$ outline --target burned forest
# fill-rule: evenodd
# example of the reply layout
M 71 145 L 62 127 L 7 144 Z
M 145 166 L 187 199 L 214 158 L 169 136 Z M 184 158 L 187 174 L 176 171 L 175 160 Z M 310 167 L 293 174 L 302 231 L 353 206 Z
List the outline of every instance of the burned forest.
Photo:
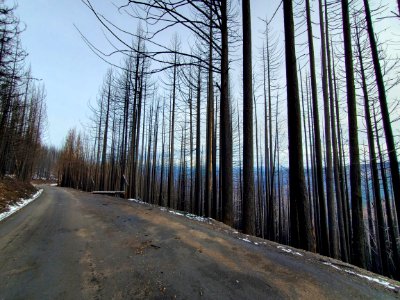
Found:
M 400 24 L 399 10 L 395 1 L 354 0 L 276 1 L 264 5 L 261 19 L 251 0 L 147 1 L 115 1 L 115 11 L 103 12 L 93 0 L 82 0 L 82 6 L 104 33 L 105 48 L 90 32 L 75 27 L 88 51 L 108 66 L 95 99 L 89 102 L 90 114 L 83 131 L 71 127 L 58 154 L 57 173 L 59 185 L 89 192 L 113 192 L 124 197 L 217 220 L 244 233 L 337 259 L 394 279 L 400 280 L 400 196 L 399 155 L 400 115 L 399 36 L 389 34 L 392 24 Z M 29 121 L 32 113 L 40 114 L 41 89 L 31 87 L 29 76 L 21 80 L 23 89 L 32 90 L 31 96 L 10 97 L 16 77 L 12 72 L 14 63 L 8 63 L 9 81 L 2 83 L 1 148 L 0 172 L 4 172 L 3 153 L 7 153 L 7 127 L 19 134 L 25 144 L 34 141 L 40 125 Z M 13 107 L 31 102 L 34 108 L 13 117 Z M 16 62 L 21 55 L 16 47 L 7 57 Z M 131 26 L 122 26 L 112 14 L 120 14 Z M 23 177 L 29 164 L 27 160 L 20 168 Z

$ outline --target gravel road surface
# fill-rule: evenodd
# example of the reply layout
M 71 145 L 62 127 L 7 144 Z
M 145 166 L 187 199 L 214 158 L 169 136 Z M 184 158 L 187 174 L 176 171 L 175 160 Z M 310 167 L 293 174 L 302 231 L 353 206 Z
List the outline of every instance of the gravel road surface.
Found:
M 399 288 L 390 289 L 350 272 L 368 276 L 372 274 L 344 263 L 301 251 L 291 252 L 289 248 L 257 238 L 247 237 L 215 221 L 201 222 L 177 215 L 153 206 L 145 205 L 114 197 L 95 195 L 58 187 L 42 186 L 45 190 L 39 198 L 0 223 L 0 299 L 306 299 L 388 299 L 399 298 Z M 400 282 L 388 281 L 393 285 L 400 286 Z

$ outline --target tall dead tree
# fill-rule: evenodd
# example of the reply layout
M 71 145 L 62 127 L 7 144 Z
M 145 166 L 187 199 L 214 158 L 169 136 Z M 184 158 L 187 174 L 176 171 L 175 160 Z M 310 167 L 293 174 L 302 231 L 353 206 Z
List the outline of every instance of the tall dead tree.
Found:
M 100 182 L 99 189 L 102 190 L 106 189 L 106 160 L 107 150 L 108 132 L 109 116 L 111 100 L 112 73 L 111 69 L 107 75 L 107 78 L 105 84 L 108 86 L 104 87 L 107 89 L 106 95 L 103 94 L 102 98 L 107 101 L 106 102 L 105 123 L 103 141 L 102 156 L 101 163 L 101 167 Z
M 393 261 L 392 270 L 391 272 L 396 280 L 400 280 L 400 250 L 397 242 L 396 241 L 397 236 L 395 220 L 394 222 L 393 218 L 392 209 L 392 205 L 390 200 L 389 189 L 387 182 L 387 178 L 385 170 L 385 163 L 384 161 L 379 138 L 377 120 L 375 106 L 373 106 L 374 126 L 379 156 L 381 177 L 384 194 L 385 200 L 386 218 L 387 216 L 388 233 L 389 239 L 391 246 Z
M 334 107 L 336 89 L 334 88 L 333 75 L 331 56 L 331 48 L 329 36 L 329 27 L 328 14 L 327 1 L 325 0 L 325 37 L 327 64 L 327 69 L 329 93 L 330 119 L 332 138 L 333 168 L 335 191 L 338 225 L 340 245 L 340 253 L 342 261 L 348 262 L 348 258 L 347 245 L 344 216 L 344 210 L 340 170 L 339 152 L 338 145 L 338 137 L 335 120 L 335 105 Z
M 273 38 L 270 24 L 271 20 L 265 20 L 265 44 L 262 49 L 262 62 L 264 105 L 264 116 L 265 134 L 264 138 L 265 168 L 265 174 L 264 178 L 265 184 L 265 195 L 264 216 L 264 230 L 265 234 L 268 239 L 275 240 L 274 234 L 275 230 L 275 170 L 274 152 L 276 148 L 273 143 L 273 131 L 272 95 L 275 89 L 280 85 L 277 84 L 278 78 L 278 71 L 280 68 L 281 62 L 281 58 L 278 47 L 279 45 L 279 38 Z
M 165 99 L 164 99 L 162 124 L 162 141 L 161 158 L 160 177 L 159 190 L 158 205 L 165 206 L 166 204 L 164 203 L 163 186 L 164 172 L 165 152 Z
M 221 186 L 222 219 L 225 224 L 232 226 L 234 221 L 233 214 L 233 161 L 232 136 L 231 102 L 229 98 L 229 60 L 228 37 L 228 25 L 227 0 L 221 0 L 220 4 L 221 30 L 221 85 L 220 114 L 220 154 L 221 167 L 220 165 Z
M 205 210 L 205 216 L 210 217 L 213 215 L 213 202 L 217 201 L 213 197 L 213 184 L 212 175 L 214 166 L 213 165 L 213 153 L 212 149 L 214 130 L 214 111 L 213 72 L 212 68 L 213 58 L 213 36 L 212 17 L 213 19 L 212 9 L 210 9 L 210 14 L 209 18 L 210 24 L 210 31 L 209 38 L 210 36 L 209 49 L 208 79 L 207 102 L 207 114 L 206 145 L 206 171 L 204 200 Z
M 131 55 L 126 62 L 126 66 L 124 86 L 125 92 L 124 90 L 123 119 L 123 127 L 121 148 L 120 161 L 120 170 L 121 174 L 119 190 L 125 190 L 126 186 L 126 177 L 127 157 L 128 135 L 129 112 L 131 93 L 132 70 L 133 64 L 133 58 Z
M 159 120 L 159 111 L 160 107 L 159 105 L 159 101 L 157 101 L 157 105 L 155 117 L 154 128 L 154 139 L 153 152 L 152 171 L 151 178 L 152 186 L 150 190 L 151 195 L 152 195 L 151 199 L 151 203 L 156 203 L 157 185 L 157 148 L 158 140 Z
M 173 200 L 174 194 L 174 147 L 175 139 L 174 141 L 175 127 L 175 122 L 176 100 L 177 76 L 177 55 L 175 52 L 174 57 L 173 77 L 172 94 L 172 106 L 171 111 L 172 113 L 171 118 L 170 141 L 169 165 L 168 185 L 167 190 L 167 203 L 168 207 L 172 207 L 174 204 L 174 198 Z M 175 48 L 177 51 L 177 41 L 175 41 Z
M 319 250 L 322 255 L 329 255 L 330 251 L 326 207 L 323 176 L 321 140 L 320 133 L 319 114 L 317 90 L 317 81 L 315 67 L 314 47 L 311 14 L 310 4 L 309 0 L 306 0 L 307 27 L 308 39 L 308 43 L 310 63 L 311 93 L 312 97 L 314 129 L 314 142 L 316 162 L 317 190 L 318 191 L 317 198 L 319 210 L 319 225 L 316 230 L 320 233 L 316 236 L 321 240 L 318 244 L 320 248 Z
M 243 193 L 245 196 L 243 200 L 243 231 L 248 234 L 255 235 L 256 231 L 255 226 L 255 201 L 254 178 L 254 160 L 253 137 L 253 115 L 252 70 L 252 55 L 251 32 L 251 23 L 250 0 L 242 0 L 243 36 Z
M 344 160 L 342 141 L 343 141 L 340 123 L 339 100 L 338 94 L 338 90 L 336 78 L 335 66 L 335 62 L 333 52 L 332 54 L 332 70 L 333 76 L 335 111 L 336 121 L 335 123 L 337 135 L 337 140 L 339 156 L 339 164 L 338 168 L 339 174 L 339 180 L 340 188 L 342 203 L 342 210 L 341 210 L 343 218 L 345 237 L 345 244 L 341 244 L 345 247 L 347 254 L 349 260 L 351 251 L 350 246 L 351 233 L 350 216 L 349 199 L 348 195 L 346 170 Z
M 363 95 L 365 119 L 367 129 L 367 133 L 369 156 L 369 160 L 372 173 L 373 194 L 374 204 L 374 210 L 376 211 L 377 227 L 376 237 L 378 241 L 378 255 L 380 263 L 382 267 L 382 272 L 385 276 L 389 275 L 388 270 L 388 266 L 386 240 L 385 225 L 382 205 L 380 184 L 375 149 L 374 134 L 372 124 L 372 117 L 370 111 L 370 104 L 367 85 L 363 59 L 360 41 L 360 35 L 358 27 L 356 23 L 356 42 L 359 62 L 360 66 L 361 80 Z
M 400 178 L 398 161 L 393 134 L 390 117 L 387 99 L 386 96 L 386 92 L 382 70 L 380 65 L 378 49 L 375 36 L 369 4 L 368 0 L 363 0 L 365 11 L 368 36 L 369 36 L 370 46 L 373 62 L 376 82 L 378 89 L 378 95 L 382 117 L 383 127 L 385 134 L 386 144 L 389 157 L 392 185 L 397 215 L 398 217 L 398 227 L 400 227 Z
M 136 182 L 137 174 L 137 167 L 138 163 L 137 161 L 139 149 L 138 150 L 139 145 L 138 145 L 140 129 L 140 122 L 142 105 L 141 104 L 142 98 L 141 98 L 140 71 L 140 65 L 141 57 L 139 53 L 142 46 L 142 38 L 139 34 L 137 41 L 137 45 L 135 61 L 135 67 L 133 89 L 133 103 L 131 113 L 133 118 L 131 122 L 130 138 L 129 173 L 129 183 L 127 196 L 135 198 L 137 195 L 137 180 Z
M 200 116 L 201 84 L 201 70 L 199 66 L 198 70 L 197 89 L 196 101 L 197 101 L 196 124 L 196 163 L 195 186 L 194 212 L 199 215 L 201 215 L 201 158 L 200 135 Z
M 362 206 L 360 164 L 358 134 L 357 115 L 356 98 L 354 82 L 354 76 L 353 57 L 351 35 L 351 30 L 349 16 L 349 5 L 348 0 L 341 0 L 342 14 L 344 51 L 346 78 L 347 102 L 348 113 L 349 135 L 350 165 L 351 202 L 352 222 L 352 230 L 353 234 L 352 239 L 352 263 L 360 267 L 366 268 L 365 249 L 365 236 L 363 215 Z
M 329 246 L 330 244 L 330 255 L 335 258 L 339 258 L 338 233 L 335 202 L 333 190 L 333 181 L 332 158 L 332 147 L 331 149 L 332 142 L 331 138 L 330 117 L 331 112 L 330 112 L 328 83 L 327 68 L 327 60 L 326 45 L 323 9 L 322 6 L 322 0 L 319 0 L 319 13 L 320 23 L 321 45 L 322 79 L 322 86 L 324 109 L 325 131 L 326 157 L 326 168 L 325 172 L 326 176 L 326 195 L 328 210 Z M 328 10 L 326 6 L 324 10 Z
M 293 246 L 311 251 L 315 251 L 315 244 L 313 239 L 311 223 L 309 212 L 309 204 L 306 192 L 304 173 L 301 126 L 301 114 L 298 90 L 297 67 L 296 58 L 293 13 L 293 5 L 292 0 L 283 0 L 285 40 L 286 73 L 287 89 L 288 127 L 289 151 L 289 173 L 290 195 L 290 242 Z

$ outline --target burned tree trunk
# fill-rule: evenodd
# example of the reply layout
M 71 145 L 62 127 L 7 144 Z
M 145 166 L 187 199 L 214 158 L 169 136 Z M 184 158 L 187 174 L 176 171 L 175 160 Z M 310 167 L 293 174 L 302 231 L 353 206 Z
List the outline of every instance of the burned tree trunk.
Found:
M 311 251 L 315 251 L 315 244 L 313 239 L 311 223 L 309 212 L 309 204 L 306 192 L 303 164 L 302 137 L 301 130 L 301 114 L 298 90 L 297 68 L 295 46 L 293 11 L 292 0 L 283 0 L 285 39 L 286 72 L 287 88 L 288 122 L 289 144 L 289 173 L 290 195 L 290 241 L 291 245 Z
M 251 25 L 250 4 L 250 0 L 242 0 L 243 32 L 243 112 L 243 193 L 245 197 L 243 200 L 243 231 L 248 234 L 255 235 L 256 231 L 255 224 L 255 201 L 254 178 L 254 160 L 253 137 L 253 107 L 252 84 L 252 63 L 251 40 Z
M 352 263 L 360 267 L 366 268 L 365 251 L 365 235 L 362 205 L 360 166 L 357 117 L 356 98 L 354 83 L 354 79 L 353 56 L 352 49 L 351 32 L 349 16 L 349 9 L 348 0 L 341 0 L 342 8 L 343 31 L 345 60 L 347 97 L 348 114 L 349 132 L 350 164 L 351 203 L 352 209 L 352 230 L 353 234 L 352 239 Z

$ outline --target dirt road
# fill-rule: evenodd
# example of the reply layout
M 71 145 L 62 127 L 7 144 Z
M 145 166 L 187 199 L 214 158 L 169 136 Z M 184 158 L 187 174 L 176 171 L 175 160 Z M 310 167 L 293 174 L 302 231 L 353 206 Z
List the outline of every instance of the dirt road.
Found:
M 89 194 L 69 189 L 46 186 L 41 197 L 4 221 L 0 222 L 0 299 L 172 299 L 276 299 L 280 298 L 303 299 L 386 299 L 399 298 L 399 293 L 360 277 L 335 268 L 350 268 L 332 260 L 334 267 L 327 265 L 328 259 L 305 252 L 287 253 L 288 247 L 282 248 L 274 243 L 264 243 L 264 240 L 246 237 L 216 222 L 199 222 L 153 207 L 116 198 Z M 351 270 L 358 273 L 358 269 Z

